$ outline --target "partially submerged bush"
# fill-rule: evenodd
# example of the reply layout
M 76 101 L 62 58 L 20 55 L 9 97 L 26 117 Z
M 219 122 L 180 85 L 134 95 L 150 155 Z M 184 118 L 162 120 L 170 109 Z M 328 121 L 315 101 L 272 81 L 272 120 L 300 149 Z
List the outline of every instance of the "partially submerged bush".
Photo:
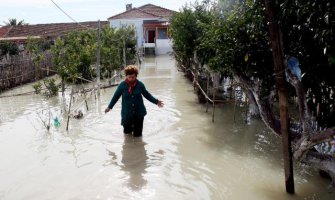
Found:
M 40 82 L 38 82 L 32 85 L 33 89 L 34 87 L 35 93 L 36 94 L 40 94 L 41 92 L 42 87 L 42 83 Z
M 59 90 L 59 86 L 56 84 L 56 80 L 52 78 L 48 78 L 43 80 L 45 86 L 47 90 L 44 93 L 45 96 L 50 97 L 55 96 L 57 95 Z
M 45 92 L 42 94 L 45 95 L 47 97 L 52 97 L 57 95 L 59 90 L 59 85 L 56 84 L 56 80 L 53 78 L 47 78 L 43 80 L 43 83 L 45 87 Z M 34 88 L 36 94 L 41 94 L 42 88 L 42 83 L 40 82 L 38 82 L 34 84 L 33 85 L 32 87 Z

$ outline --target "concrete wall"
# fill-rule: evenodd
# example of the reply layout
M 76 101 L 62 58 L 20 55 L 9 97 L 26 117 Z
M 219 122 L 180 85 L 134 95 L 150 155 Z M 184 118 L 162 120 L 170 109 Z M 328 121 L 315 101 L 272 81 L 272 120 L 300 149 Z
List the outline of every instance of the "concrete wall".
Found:
M 110 24 L 110 26 L 115 28 L 119 28 L 123 25 L 131 25 L 135 26 L 136 30 L 135 32 L 137 40 L 137 48 L 139 48 L 143 47 L 142 42 L 144 42 L 143 27 L 143 21 L 156 21 L 160 19 L 154 18 L 142 18 L 140 19 L 119 19 L 109 20 Z
M 110 23 L 111 27 L 118 28 L 119 28 L 123 25 L 132 25 L 134 26 L 136 30 L 135 32 L 137 40 L 137 48 L 142 47 L 143 31 L 143 19 L 118 19 L 114 20 L 110 20 Z
M 119 28 L 123 25 L 130 25 L 134 26 L 136 30 L 135 32 L 137 40 L 137 48 L 142 48 L 143 46 L 144 39 L 143 30 L 143 21 L 150 20 L 156 21 L 158 19 L 117 19 L 113 20 L 110 20 L 110 26 L 115 28 Z M 165 39 L 166 37 L 166 29 L 163 29 L 159 28 L 158 31 L 158 38 L 156 41 L 156 49 L 155 51 L 157 55 L 166 54 L 169 52 L 172 52 L 172 43 L 171 39 Z M 163 39 L 158 39 L 160 38 L 165 38 Z
M 173 51 L 172 46 L 172 40 L 170 39 L 157 39 L 156 42 L 156 47 L 155 51 L 157 55 L 168 54 L 168 53 Z

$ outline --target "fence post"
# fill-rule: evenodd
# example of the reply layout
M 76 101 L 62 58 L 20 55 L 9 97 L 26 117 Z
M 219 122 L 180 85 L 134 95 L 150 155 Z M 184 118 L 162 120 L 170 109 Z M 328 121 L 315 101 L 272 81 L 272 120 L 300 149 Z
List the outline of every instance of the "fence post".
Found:
M 215 107 L 215 103 L 216 89 L 216 81 L 215 79 L 214 81 L 215 77 L 214 75 L 212 81 L 213 79 L 213 97 L 212 101 L 213 99 L 212 107 L 213 105 L 212 116 L 212 121 L 214 124 L 214 119 Z
M 207 97 L 209 97 L 209 74 L 207 71 L 207 83 L 206 88 L 207 86 L 206 93 Z M 206 98 L 206 112 L 208 112 L 208 98 Z
M 69 124 L 71 111 L 72 100 L 73 96 L 73 91 L 74 93 L 73 89 L 73 85 L 72 84 L 71 90 L 70 101 L 68 111 L 68 115 L 67 122 L 66 131 L 68 131 Z
M 97 84 L 98 90 L 97 92 L 99 98 L 100 96 L 100 41 L 101 43 L 100 39 L 101 41 L 100 35 L 101 33 L 100 20 L 98 20 L 98 40 L 97 55 L 97 65 L 96 63 L 97 71 L 96 69 L 97 77 Z
M 271 44 L 272 52 L 274 63 L 274 69 L 276 81 L 276 87 L 277 85 L 279 99 L 280 115 L 281 130 L 283 150 L 285 176 L 286 193 L 294 194 L 294 186 L 293 167 L 292 158 L 291 139 L 289 131 L 288 106 L 287 94 L 287 90 L 285 85 L 285 81 L 284 72 L 285 69 L 283 61 L 283 55 L 282 42 L 280 33 L 280 29 L 274 12 L 273 4 L 273 0 L 265 0 L 265 5 L 268 24 L 271 40 Z

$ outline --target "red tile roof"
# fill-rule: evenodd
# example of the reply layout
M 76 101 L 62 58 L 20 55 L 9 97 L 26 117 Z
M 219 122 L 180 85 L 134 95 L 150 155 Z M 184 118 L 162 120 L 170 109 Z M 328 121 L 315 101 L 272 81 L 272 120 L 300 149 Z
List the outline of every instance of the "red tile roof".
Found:
M 151 4 L 147 4 L 138 8 L 134 8 L 108 18 L 108 20 L 115 19 L 126 19 L 145 18 L 169 18 L 176 12 L 165 8 L 164 8 Z
M 4 27 L 0 27 L 0 37 L 5 37 L 8 32 L 10 29 L 10 27 L 8 26 L 2 26 Z
M 155 15 L 166 18 L 168 18 L 172 17 L 172 15 L 177 11 L 174 11 L 158 6 L 151 4 L 147 4 L 145 5 L 144 5 L 138 8 L 139 9 L 143 11 L 148 12 Z
M 129 10 L 128 10 L 122 13 L 113 16 L 109 18 L 108 19 L 108 20 L 113 19 L 127 19 L 144 18 L 155 18 L 159 17 L 159 16 L 146 12 L 136 8 L 134 8 Z
M 96 21 L 92 22 L 80 22 L 81 26 L 77 23 L 60 23 L 44 24 L 28 25 L 12 26 L 12 27 L 4 37 L 25 37 L 32 36 L 51 37 L 56 37 L 64 35 L 69 32 L 72 31 L 78 30 L 82 30 L 86 29 L 85 27 L 96 29 L 98 25 Z M 101 21 L 101 25 L 107 25 L 109 21 Z

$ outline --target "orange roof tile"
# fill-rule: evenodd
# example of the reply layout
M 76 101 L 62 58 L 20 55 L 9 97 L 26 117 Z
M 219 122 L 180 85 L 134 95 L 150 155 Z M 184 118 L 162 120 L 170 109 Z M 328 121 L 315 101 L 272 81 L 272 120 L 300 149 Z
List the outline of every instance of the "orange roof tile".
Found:
M 109 18 L 108 19 L 108 20 L 113 19 L 127 19 L 144 18 L 155 18 L 159 17 L 159 16 L 146 12 L 136 8 L 133 8 L 124 12 L 113 16 Z
M 166 18 L 168 18 L 172 17 L 172 15 L 177 11 L 174 11 L 158 6 L 151 4 L 147 4 L 145 5 L 144 5 L 138 8 L 139 9 L 143 11 L 148 12 L 155 15 Z
M 115 19 L 126 19 L 145 18 L 161 18 L 159 17 L 166 18 L 170 18 L 173 14 L 176 11 L 174 11 L 164 8 L 151 4 L 147 4 L 138 8 L 134 8 L 108 18 L 108 20 Z
M 0 37 L 5 37 L 8 32 L 10 29 L 10 27 L 8 26 L 2 26 L 4 27 L 0 27 Z
M 58 23 L 44 24 L 28 25 L 12 26 L 12 27 L 8 32 L 5 37 L 23 37 L 32 36 L 51 37 L 56 37 L 64 35 L 69 32 L 71 31 L 78 30 L 83 30 L 87 28 L 83 27 L 84 26 L 91 28 L 96 29 L 98 26 L 96 21 L 92 22 L 80 22 L 81 26 L 77 23 Z M 109 21 L 101 21 L 101 25 L 107 25 Z

